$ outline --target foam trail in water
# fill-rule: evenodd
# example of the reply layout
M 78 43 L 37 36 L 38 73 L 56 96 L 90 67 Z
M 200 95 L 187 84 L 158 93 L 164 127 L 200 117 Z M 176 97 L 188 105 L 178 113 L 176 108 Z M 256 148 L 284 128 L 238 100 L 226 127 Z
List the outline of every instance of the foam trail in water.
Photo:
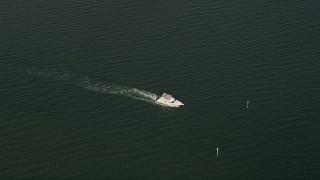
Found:
M 80 81 L 76 83 L 77 86 L 82 87 L 89 90 L 105 93 L 115 94 L 124 96 L 139 100 L 142 100 L 150 103 L 154 103 L 157 97 L 157 95 L 151 92 L 146 91 L 134 88 L 110 84 L 108 84 L 100 82 L 91 82 L 91 80 L 87 80 L 89 81 Z
M 24 70 L 20 68 L 15 68 L 14 71 L 17 72 L 23 72 L 29 74 L 27 75 L 31 75 L 43 77 L 51 79 L 54 79 L 83 88 L 93 91 L 104 93 L 113 94 L 129 97 L 138 100 L 142 100 L 149 103 L 156 104 L 155 103 L 157 96 L 156 94 L 151 92 L 134 88 L 111 84 L 113 83 L 107 83 L 100 81 L 93 80 L 88 77 L 84 76 L 79 76 L 71 74 L 68 72 L 60 72 L 54 69 L 50 71 L 46 71 L 42 70 L 41 71 L 33 69 L 26 69 Z
M 73 84 L 79 87 L 80 87 L 93 91 L 111 94 L 114 94 L 129 97 L 138 100 L 142 100 L 150 103 L 154 103 L 157 97 L 157 95 L 151 92 L 134 88 L 111 84 L 113 83 L 107 83 L 100 81 L 91 80 L 90 78 L 86 77 L 78 77 L 69 73 L 65 73 L 57 76 L 53 76 L 55 77 L 55 79 L 61 80 L 67 83 Z

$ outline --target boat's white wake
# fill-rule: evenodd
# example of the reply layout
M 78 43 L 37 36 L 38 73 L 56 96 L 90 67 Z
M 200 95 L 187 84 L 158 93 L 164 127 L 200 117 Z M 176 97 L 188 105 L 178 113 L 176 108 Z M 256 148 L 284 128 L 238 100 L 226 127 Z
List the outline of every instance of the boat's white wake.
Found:
M 27 69 L 23 70 L 20 68 L 16 68 L 14 69 L 10 69 L 16 72 L 22 73 L 23 72 L 28 74 L 29 75 L 44 77 L 49 79 L 53 79 L 65 82 L 67 84 L 71 84 L 88 90 L 93 91 L 110 94 L 114 94 L 123 96 L 138 100 L 140 100 L 151 103 L 151 104 L 155 104 L 155 103 L 157 96 L 156 94 L 151 92 L 134 88 L 124 86 L 116 85 L 112 83 L 105 82 L 92 79 L 86 76 L 80 76 L 72 74 L 68 72 L 60 72 L 54 69 L 50 71 L 46 71 L 42 70 L 41 71 L 33 69 Z
M 154 93 L 147 91 L 129 87 L 117 85 L 110 83 L 105 83 L 107 82 L 93 80 L 88 77 L 81 77 L 74 75 L 69 74 L 71 73 L 65 73 L 58 75 L 57 75 L 58 74 L 54 72 L 50 74 L 56 74 L 56 75 L 53 75 L 53 78 L 67 82 L 65 83 L 76 85 L 76 86 L 84 88 L 88 90 L 104 93 L 111 94 L 119 95 L 127 97 L 138 100 L 142 100 L 153 104 L 156 101 L 157 95 Z
M 100 82 L 95 82 L 85 81 L 83 82 L 79 82 L 78 81 L 77 86 L 82 87 L 89 90 L 105 93 L 114 94 L 129 97 L 138 100 L 142 100 L 151 103 L 155 103 L 157 96 L 157 95 L 151 92 L 134 88 L 110 84 L 108 84 Z

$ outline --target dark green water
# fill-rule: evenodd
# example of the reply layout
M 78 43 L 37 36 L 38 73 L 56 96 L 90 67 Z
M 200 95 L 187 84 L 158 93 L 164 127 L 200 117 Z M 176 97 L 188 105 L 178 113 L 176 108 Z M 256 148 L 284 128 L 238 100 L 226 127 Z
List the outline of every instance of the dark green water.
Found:
M 320 177 L 320 114 L 320 72 L 320 1 L 241 1 L 237 2 L 207 1 L 65 1 L 7 1 L 0 4 L 0 178 L 40 178 L 57 177 L 61 178 L 148 179 L 206 179 L 243 178 L 247 179 L 294 178 L 316 179 Z M 185 107 L 176 109 L 157 106 L 153 102 L 156 95 L 166 91 L 185 103 Z M 215 152 L 219 146 L 219 157 Z M 250 101 L 247 109 L 245 104 Z

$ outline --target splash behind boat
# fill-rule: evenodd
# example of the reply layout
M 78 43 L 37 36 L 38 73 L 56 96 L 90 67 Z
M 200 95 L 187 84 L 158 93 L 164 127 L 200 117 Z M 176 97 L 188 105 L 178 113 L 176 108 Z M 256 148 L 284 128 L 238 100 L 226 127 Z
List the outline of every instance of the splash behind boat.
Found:
M 172 95 L 165 93 L 163 93 L 163 95 L 158 97 L 156 101 L 156 103 L 164 106 L 177 107 L 183 106 L 184 104 L 178 100 L 176 100 L 176 99 L 172 97 Z

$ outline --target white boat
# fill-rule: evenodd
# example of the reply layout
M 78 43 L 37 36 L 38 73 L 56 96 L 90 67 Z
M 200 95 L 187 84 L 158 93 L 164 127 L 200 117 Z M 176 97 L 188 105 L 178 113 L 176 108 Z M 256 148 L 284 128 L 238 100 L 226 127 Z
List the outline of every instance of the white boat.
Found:
M 163 93 L 163 95 L 158 97 L 156 100 L 156 103 L 164 106 L 177 107 L 183 106 L 184 104 L 178 100 L 176 100 L 176 99 L 172 97 L 172 95 L 165 93 Z

